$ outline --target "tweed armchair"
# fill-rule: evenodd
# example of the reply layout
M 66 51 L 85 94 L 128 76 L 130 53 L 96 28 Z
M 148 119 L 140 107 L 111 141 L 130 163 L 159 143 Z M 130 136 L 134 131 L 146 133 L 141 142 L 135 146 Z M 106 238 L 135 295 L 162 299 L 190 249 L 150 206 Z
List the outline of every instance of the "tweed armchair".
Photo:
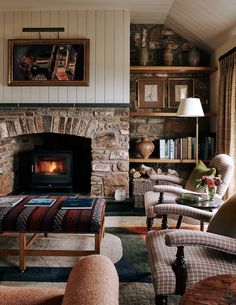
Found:
M 155 185 L 153 191 L 149 191 L 145 193 L 144 197 L 147 228 L 149 230 L 151 230 L 155 218 L 160 217 L 161 216 L 157 214 L 157 210 L 155 208 L 157 204 L 170 203 L 175 203 L 175 199 L 184 193 L 196 193 L 195 191 L 193 192 L 187 188 L 187 184 L 184 188 L 183 180 L 179 177 L 172 176 L 166 175 L 161 175 L 155 174 L 150 176 L 150 179 L 156 181 L 157 185 Z M 216 172 L 216 175 L 221 175 L 222 182 L 217 188 L 217 192 L 216 197 L 222 198 L 227 190 L 234 170 L 234 163 L 231 157 L 225 154 L 218 154 L 210 161 L 209 168 L 215 168 Z M 182 220 L 183 222 L 193 224 L 199 223 L 195 220 L 185 216 Z M 164 229 L 168 228 L 166 224 L 163 224 L 162 227 Z M 180 227 L 181 222 L 177 223 L 177 227 Z M 173 216 L 172 218 L 177 218 Z M 213 211 L 211 215 L 213 215 Z
M 236 274 L 236 224 L 235 220 L 236 210 L 236 193 L 224 202 L 213 217 L 210 212 L 174 204 L 164 204 L 156 206 L 156 213 L 161 215 L 171 213 L 179 215 L 186 215 L 202 221 L 209 222 L 207 232 L 192 230 L 175 229 L 171 230 L 153 230 L 148 232 L 146 238 L 149 260 L 156 297 L 155 301 L 157 305 L 167 305 L 168 295 L 174 294 L 179 295 L 183 295 L 186 288 L 199 281 L 207 277 L 222 274 Z

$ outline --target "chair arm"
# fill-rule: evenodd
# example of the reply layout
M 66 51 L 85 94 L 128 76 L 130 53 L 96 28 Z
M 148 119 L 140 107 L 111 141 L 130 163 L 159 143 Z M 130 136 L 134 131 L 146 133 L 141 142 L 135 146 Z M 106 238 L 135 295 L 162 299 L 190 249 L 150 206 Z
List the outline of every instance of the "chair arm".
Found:
M 167 175 L 157 174 L 153 174 L 149 176 L 150 180 L 155 181 L 164 181 L 171 182 L 181 185 L 183 184 L 183 179 L 179 177 L 172 175 Z
M 46 304 L 57 305 L 61 305 L 64 293 L 64 289 L 52 288 L 44 288 L 24 287 L 20 287 L 22 286 L 16 287 L 10 286 L 0 285 L 0 305 L 40 305 Z
M 172 214 L 190 217 L 197 220 L 205 222 L 209 222 L 213 215 L 213 212 L 211 212 L 192 207 L 187 206 L 178 204 L 158 204 L 154 206 L 154 211 L 157 215 L 161 216 L 166 214 L 169 215 L 169 214 L 174 215 Z
M 233 238 L 220 235 L 208 232 L 188 230 L 175 230 L 171 232 L 170 232 L 165 235 L 165 241 L 166 245 L 170 247 L 187 246 L 202 246 L 225 252 L 232 254 L 236 254 L 236 240 Z
M 198 195 L 202 196 L 206 196 L 206 193 L 196 192 L 191 191 L 183 188 L 179 186 L 179 187 L 174 186 L 170 185 L 154 185 L 153 188 L 154 192 L 158 192 L 163 193 L 167 192 L 171 193 L 175 193 L 176 195 L 180 195 L 184 193 L 189 193 Z
M 113 264 L 110 259 L 102 255 L 90 255 L 80 260 L 73 268 L 70 274 L 66 288 L 65 293 L 63 300 L 62 305 L 102 305 L 106 304 L 113 305 L 119 305 L 119 281 L 117 272 Z

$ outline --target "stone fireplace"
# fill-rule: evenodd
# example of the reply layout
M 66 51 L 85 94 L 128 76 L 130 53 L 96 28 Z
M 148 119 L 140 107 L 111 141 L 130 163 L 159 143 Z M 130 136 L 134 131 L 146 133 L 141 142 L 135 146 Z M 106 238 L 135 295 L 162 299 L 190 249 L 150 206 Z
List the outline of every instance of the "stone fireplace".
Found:
M 64 143 L 61 149 L 83 146 L 86 141 L 90 142 L 89 150 L 79 162 L 81 164 L 85 163 L 85 159 L 90 162 L 89 167 L 80 169 L 78 175 L 82 180 L 86 173 L 89 175 L 89 182 L 90 192 L 92 196 L 113 197 L 116 189 L 121 188 L 125 189 L 128 197 L 129 189 L 129 107 L 114 108 L 112 107 L 107 108 L 99 107 L 94 108 L 90 107 L 51 107 L 34 107 L 6 108 L 1 110 L 0 117 L 0 194 L 4 195 L 9 194 L 14 192 L 22 178 L 17 177 L 20 167 L 24 169 L 24 161 L 27 167 L 27 157 L 22 160 L 19 156 L 40 147 L 44 149 L 45 135 L 49 143 L 55 143 L 57 138 L 58 143 Z M 69 138 L 66 141 L 65 136 Z

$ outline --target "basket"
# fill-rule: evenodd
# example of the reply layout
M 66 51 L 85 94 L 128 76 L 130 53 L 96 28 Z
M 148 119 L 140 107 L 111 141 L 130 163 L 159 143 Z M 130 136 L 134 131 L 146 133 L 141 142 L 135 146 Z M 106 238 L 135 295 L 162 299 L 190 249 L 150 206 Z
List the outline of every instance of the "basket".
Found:
M 145 192 L 153 190 L 153 186 L 157 184 L 156 183 L 155 181 L 152 181 L 147 178 L 141 178 L 137 179 L 133 179 L 132 184 L 132 195 L 134 202 L 134 207 L 141 208 L 145 207 L 144 206 L 144 194 Z

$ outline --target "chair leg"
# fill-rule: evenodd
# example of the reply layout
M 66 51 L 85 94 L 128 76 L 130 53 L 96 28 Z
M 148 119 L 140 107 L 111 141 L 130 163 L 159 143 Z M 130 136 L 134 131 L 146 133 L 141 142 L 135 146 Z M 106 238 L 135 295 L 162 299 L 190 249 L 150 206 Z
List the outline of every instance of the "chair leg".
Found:
M 152 228 L 154 221 L 154 219 L 152 218 L 147 217 L 146 220 L 147 229 L 149 232 Z
M 168 303 L 168 296 L 160 295 L 156 295 L 155 298 L 155 304 L 158 305 L 167 305 Z
M 184 246 L 178 246 L 177 249 L 176 259 L 174 264 L 173 264 L 172 268 L 175 274 L 176 278 L 176 287 L 175 294 L 179 295 L 183 295 L 185 292 L 186 288 L 187 276 L 187 272 L 185 259 L 184 252 Z

